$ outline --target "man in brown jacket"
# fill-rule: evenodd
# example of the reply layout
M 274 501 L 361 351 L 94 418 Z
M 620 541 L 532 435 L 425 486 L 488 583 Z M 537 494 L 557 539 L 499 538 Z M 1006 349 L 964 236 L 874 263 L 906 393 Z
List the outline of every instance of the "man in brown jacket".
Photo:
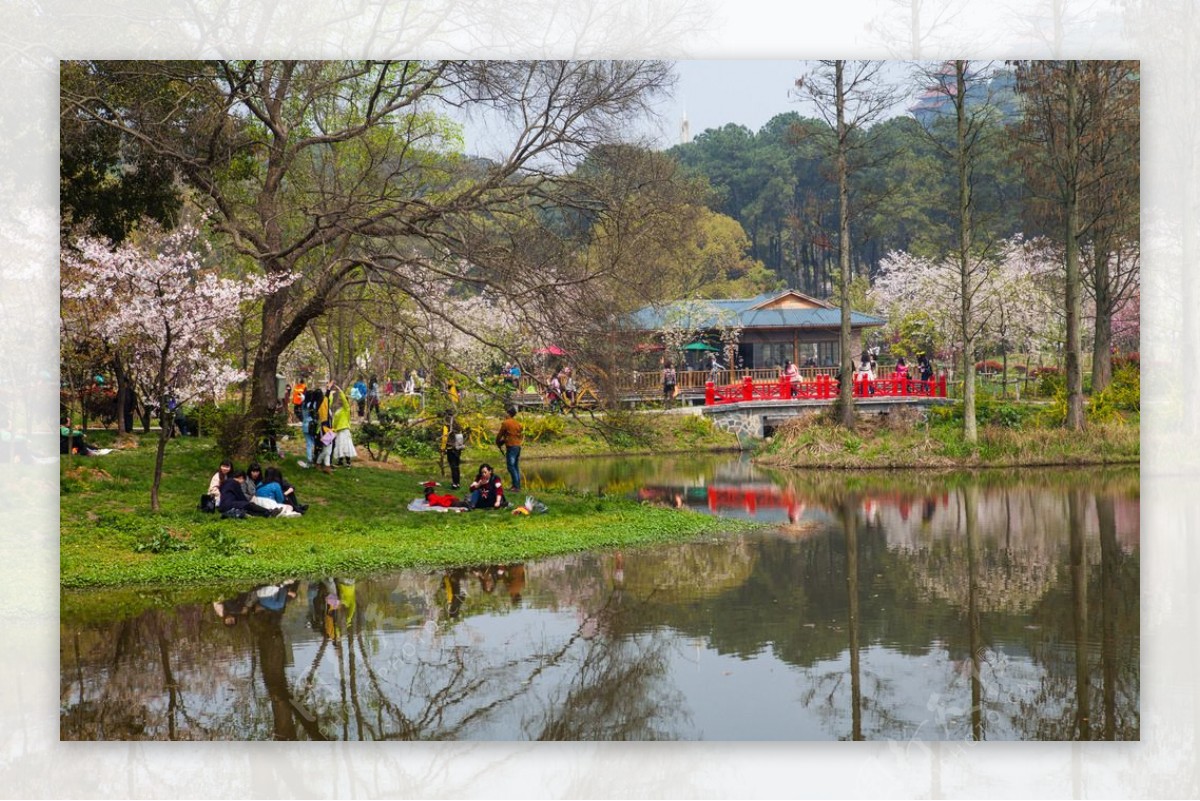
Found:
M 522 486 L 519 461 L 523 436 L 523 427 L 516 419 L 517 410 L 515 406 L 511 406 L 507 408 L 507 417 L 501 424 L 495 440 L 497 445 L 505 454 L 507 467 L 511 480 L 511 490 L 518 491 Z

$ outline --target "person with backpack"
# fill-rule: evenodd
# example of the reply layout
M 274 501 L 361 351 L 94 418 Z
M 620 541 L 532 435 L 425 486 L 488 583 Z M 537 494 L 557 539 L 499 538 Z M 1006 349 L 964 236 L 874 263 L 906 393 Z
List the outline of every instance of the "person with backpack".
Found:
M 322 391 L 318 388 L 306 390 L 301 408 L 301 418 L 306 448 L 306 459 L 297 463 L 301 468 L 309 468 L 313 463 L 316 456 L 320 425 L 317 418 L 317 414 L 324 399 Z

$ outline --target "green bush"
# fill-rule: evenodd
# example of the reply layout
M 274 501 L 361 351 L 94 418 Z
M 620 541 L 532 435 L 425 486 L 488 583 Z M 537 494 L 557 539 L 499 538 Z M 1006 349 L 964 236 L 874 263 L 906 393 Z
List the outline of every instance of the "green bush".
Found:
M 363 423 L 359 430 L 357 439 L 368 451 L 373 460 L 386 462 L 390 454 L 422 458 L 435 456 L 440 446 L 440 427 L 434 432 L 426 421 L 411 419 L 409 410 L 402 406 L 380 408 L 377 421 Z
M 196 412 L 196 418 L 203 430 L 213 435 L 219 453 L 226 457 L 249 456 L 257 450 L 257 443 L 250 415 L 242 409 L 238 402 L 231 401 L 216 405 L 207 404 L 198 408 Z
M 1089 418 L 1098 422 L 1106 422 L 1119 418 L 1123 413 L 1140 411 L 1140 371 L 1135 364 L 1127 363 L 1115 370 L 1111 383 L 1102 391 L 1092 396 L 1089 401 L 1088 410 Z
M 1040 367 L 1030 374 L 1038 379 L 1037 394 L 1042 397 L 1054 398 L 1061 392 L 1065 392 L 1065 377 L 1060 369 L 1054 367 Z
M 562 415 L 548 414 L 535 414 L 522 417 L 524 437 L 534 442 L 549 442 L 562 437 L 566 429 L 566 420 Z
M 680 427 L 679 432 L 688 442 L 693 443 L 711 437 L 714 433 L 715 426 L 711 418 L 696 415 L 686 417 Z

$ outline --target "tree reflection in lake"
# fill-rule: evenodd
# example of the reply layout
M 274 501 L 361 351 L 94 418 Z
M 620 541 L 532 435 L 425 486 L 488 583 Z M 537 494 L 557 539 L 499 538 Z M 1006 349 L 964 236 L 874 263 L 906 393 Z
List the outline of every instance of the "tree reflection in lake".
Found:
M 1060 474 L 1030 482 L 954 477 L 892 485 L 789 475 L 776 486 L 804 507 L 800 520 L 776 530 L 617 553 L 580 554 L 525 564 L 467 566 L 431 573 L 411 571 L 389 576 L 318 578 L 268 587 L 212 589 L 166 600 L 143 593 L 63 594 L 61 723 L 63 739 L 1076 739 L 1136 739 L 1138 735 L 1138 510 L 1136 474 Z

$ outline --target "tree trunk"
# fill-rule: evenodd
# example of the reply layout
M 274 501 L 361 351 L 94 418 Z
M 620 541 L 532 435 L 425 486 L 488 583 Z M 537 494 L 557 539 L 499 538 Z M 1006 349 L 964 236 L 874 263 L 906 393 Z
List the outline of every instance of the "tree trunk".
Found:
M 124 362 L 118 354 L 114 359 L 114 371 L 116 375 L 118 389 L 116 399 L 117 433 L 121 435 L 132 433 L 130 427 L 126 425 L 126 417 L 125 410 L 130 400 L 129 396 L 132 391 L 131 380 L 124 368 Z
M 1092 392 L 1096 393 L 1110 385 L 1112 378 L 1111 348 L 1112 344 L 1112 319 L 1114 302 L 1110 280 L 1108 247 L 1103 247 L 1098 240 L 1094 246 L 1093 260 L 1093 269 L 1096 312 L 1092 372 Z
M 964 412 L 963 435 L 966 442 L 973 445 L 978 441 L 976 414 L 975 363 L 971 277 L 971 248 L 972 244 L 971 193 L 967 135 L 966 102 L 966 62 L 955 61 L 957 95 L 954 100 L 956 111 L 956 164 L 958 184 L 959 237 L 957 258 L 959 263 L 961 300 L 960 313 L 960 331 L 963 343 L 964 361 L 964 388 L 963 392 Z
M 166 445 L 174 426 L 174 412 L 165 408 L 165 402 L 160 415 L 160 434 L 157 446 L 151 492 L 151 509 L 154 513 L 160 510 L 159 498 L 159 490 L 164 466 Z
M 1078 122 L 1080 117 L 1078 62 L 1071 59 L 1066 66 L 1066 140 L 1068 173 L 1065 189 L 1066 227 L 1065 231 L 1066 275 L 1065 297 L 1066 305 L 1066 376 L 1067 406 L 1066 427 L 1073 430 L 1081 430 L 1084 425 L 1081 352 L 1081 280 L 1079 260 L 1079 212 L 1080 148 Z
M 838 147 L 837 162 L 839 204 L 839 271 L 841 302 L 840 351 L 839 420 L 844 427 L 853 428 L 855 420 L 851 358 L 851 328 L 850 285 L 851 281 L 850 252 L 847 149 L 848 145 L 845 117 L 845 98 L 843 85 L 844 61 L 836 61 L 836 102 Z

